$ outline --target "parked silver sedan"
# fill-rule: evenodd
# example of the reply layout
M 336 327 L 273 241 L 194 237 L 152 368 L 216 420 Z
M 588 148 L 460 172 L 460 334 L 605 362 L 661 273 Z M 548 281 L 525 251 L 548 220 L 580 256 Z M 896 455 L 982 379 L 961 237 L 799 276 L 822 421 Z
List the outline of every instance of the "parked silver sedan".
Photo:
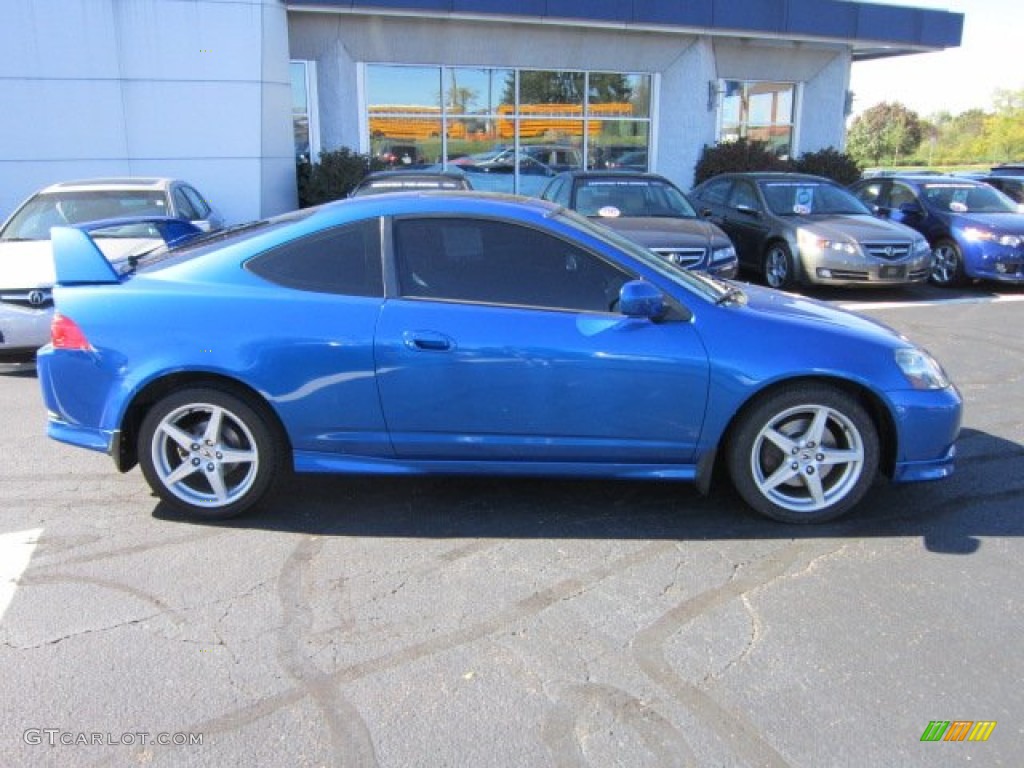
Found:
M 50 228 L 101 220 L 145 216 L 164 216 L 187 220 L 200 230 L 211 231 L 223 227 L 223 218 L 193 186 L 181 180 L 166 178 L 108 178 L 57 183 L 40 190 L 23 203 L 0 228 L 0 361 L 31 360 L 37 348 L 48 342 L 52 305 L 51 290 L 54 280 L 54 270 L 50 241 Z M 158 239 L 152 230 L 120 227 L 96 239 L 105 255 L 113 260 Z
M 741 268 L 760 274 L 770 287 L 788 289 L 800 283 L 849 286 L 923 283 L 928 279 L 933 259 L 927 239 L 909 227 L 881 219 L 845 189 L 827 178 L 802 174 L 757 172 L 728 174 L 713 177 L 695 188 L 690 195 L 701 214 L 720 226 L 735 244 Z

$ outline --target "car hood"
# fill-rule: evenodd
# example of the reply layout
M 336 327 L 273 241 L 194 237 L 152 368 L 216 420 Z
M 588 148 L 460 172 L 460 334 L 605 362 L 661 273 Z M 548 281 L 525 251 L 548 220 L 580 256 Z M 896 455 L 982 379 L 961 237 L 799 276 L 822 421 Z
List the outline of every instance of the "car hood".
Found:
M 55 281 L 55 271 L 50 240 L 34 240 L 21 242 L 0 242 L 0 288 L 27 288 L 52 286 Z M 150 238 L 99 238 L 94 241 L 107 258 L 112 261 L 116 261 L 130 253 L 144 250 L 149 246 L 162 244 L 162 240 Z
M 972 213 L 968 214 L 952 214 L 951 222 L 954 227 L 961 228 L 970 226 L 977 227 L 983 227 L 1002 234 L 1024 235 L 1024 215 L 1016 213 Z
M 893 342 L 901 337 L 892 329 L 877 321 L 803 296 L 751 285 L 742 285 L 743 290 L 747 297 L 746 308 L 761 315 L 774 317 L 783 320 L 816 326 L 826 325 L 841 328 L 862 337 L 870 337 L 877 340 L 886 340 L 890 345 L 897 346 Z
M 832 240 L 847 240 L 866 241 L 896 238 L 909 241 L 917 236 L 910 228 L 898 223 L 884 220 L 868 215 L 823 215 L 821 216 L 788 216 L 783 219 L 797 228 L 822 238 Z
M 662 247 L 707 247 L 713 241 L 721 241 L 723 245 L 728 243 L 726 236 L 714 225 L 702 219 L 673 218 L 669 217 L 597 217 L 592 219 L 614 230 L 634 241 L 649 248 Z

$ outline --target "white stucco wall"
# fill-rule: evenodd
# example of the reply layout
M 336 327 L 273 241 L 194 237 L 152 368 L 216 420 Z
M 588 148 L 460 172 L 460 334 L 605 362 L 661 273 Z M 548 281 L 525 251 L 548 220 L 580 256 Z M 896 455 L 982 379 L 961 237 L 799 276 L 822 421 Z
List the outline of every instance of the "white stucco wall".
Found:
M 4 0 L 0 33 L 0 171 L 0 217 L 6 217 L 19 202 L 38 188 L 57 181 L 100 176 L 175 176 L 191 180 L 230 221 L 242 221 L 295 208 L 295 194 L 286 12 L 279 0 Z
M 654 111 L 655 125 L 652 168 L 689 189 L 703 145 L 716 142 L 718 104 L 708 105 L 708 83 L 720 78 L 747 80 L 782 80 L 803 83 L 798 122 L 798 152 L 842 145 L 844 133 L 843 108 L 849 73 L 849 51 L 846 46 L 727 38 L 619 29 L 598 29 L 572 25 L 507 23 L 445 19 L 414 19 L 390 16 L 372 17 L 340 13 L 291 12 L 289 30 L 291 57 L 317 61 L 322 150 L 345 146 L 367 150 L 360 135 L 356 63 L 571 69 L 651 73 L 657 75 Z

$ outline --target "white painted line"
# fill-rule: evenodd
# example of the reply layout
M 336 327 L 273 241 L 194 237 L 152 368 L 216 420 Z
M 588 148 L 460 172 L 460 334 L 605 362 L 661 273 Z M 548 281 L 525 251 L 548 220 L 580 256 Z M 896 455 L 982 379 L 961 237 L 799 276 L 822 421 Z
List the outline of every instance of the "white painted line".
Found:
M 28 565 L 32 554 L 40 536 L 44 529 L 39 528 L 29 530 L 4 534 L 0 534 L 0 620 L 14 596 L 18 580 Z
M 983 297 L 972 297 L 952 299 L 943 299 L 931 301 L 879 302 L 855 302 L 839 303 L 839 307 L 846 310 L 853 311 L 876 309 L 892 309 L 926 307 L 962 304 L 976 304 L 1024 302 L 1024 296 L 1015 294 Z

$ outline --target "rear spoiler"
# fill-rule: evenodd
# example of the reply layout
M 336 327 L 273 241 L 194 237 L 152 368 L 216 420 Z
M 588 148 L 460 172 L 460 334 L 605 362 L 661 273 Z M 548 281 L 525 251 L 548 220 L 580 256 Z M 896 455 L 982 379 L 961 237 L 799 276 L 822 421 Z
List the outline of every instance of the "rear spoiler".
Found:
M 92 231 L 127 226 L 144 224 L 153 226 L 168 247 L 184 242 L 202 233 L 200 229 L 188 221 L 169 217 L 152 217 L 132 217 L 100 220 L 84 223 L 80 225 L 55 227 L 51 229 L 51 239 L 56 275 L 56 283 L 60 285 L 105 284 L 120 282 L 120 276 L 115 267 L 104 255 L 88 233 Z M 130 257 L 123 261 L 132 261 Z

